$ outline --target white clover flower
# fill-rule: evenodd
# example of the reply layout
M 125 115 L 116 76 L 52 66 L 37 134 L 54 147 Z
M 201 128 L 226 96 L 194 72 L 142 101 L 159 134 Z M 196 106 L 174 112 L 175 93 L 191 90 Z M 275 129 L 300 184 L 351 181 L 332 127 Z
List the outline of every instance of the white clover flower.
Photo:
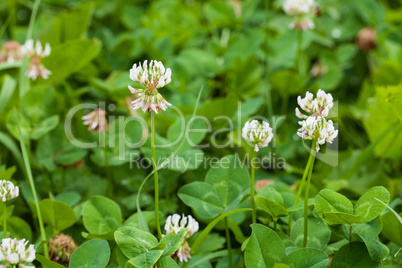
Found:
M 310 13 L 312 12 L 316 5 L 315 1 L 313 0 L 286 0 L 283 4 L 283 8 L 286 14 L 291 15 L 299 15 L 303 14 Z
M 136 89 L 130 86 L 128 86 L 132 94 L 137 94 L 138 98 L 132 102 L 134 105 L 133 109 L 136 110 L 141 108 L 144 112 L 149 111 L 147 112 L 155 111 L 157 114 L 161 109 L 165 111 L 171 104 L 164 99 L 162 95 L 158 91 L 158 89 L 163 87 L 171 82 L 171 69 L 169 68 L 165 69 L 162 63 L 154 60 L 151 60 L 149 67 L 146 59 L 143 64 L 144 65 L 138 64 L 140 65 L 134 64 L 130 72 L 130 79 L 145 86 L 147 89 Z
M 269 123 L 268 123 L 264 121 L 263 120 L 261 124 L 256 120 L 252 120 L 251 122 L 246 122 L 242 130 L 242 137 L 247 141 L 254 145 L 254 151 L 258 152 L 259 151 L 259 147 L 264 147 L 268 146 L 269 142 L 272 140 L 273 136 L 272 128 L 270 128 Z
M 186 240 L 199 230 L 199 225 L 197 221 L 192 217 L 190 215 L 186 217 L 184 214 L 182 216 L 176 214 L 168 216 L 164 229 L 165 227 L 166 234 L 172 233 L 178 233 L 181 229 L 186 228 L 187 232 L 184 240 L 177 251 L 171 255 L 174 258 L 178 258 L 182 262 L 187 262 L 191 257 L 190 252 L 191 248 Z
M 188 232 L 185 237 L 189 237 L 191 236 L 196 232 L 198 231 L 199 227 L 199 225 L 197 221 L 190 215 L 186 217 L 184 214 L 181 216 L 177 214 L 173 214 L 168 216 L 166 223 L 164 229 L 165 227 L 166 234 L 168 234 L 172 232 L 177 233 L 181 230 L 181 229 L 186 228 Z
M 314 23 L 311 18 L 314 15 L 317 5 L 314 0 L 286 0 L 283 4 L 283 8 L 286 14 L 290 15 L 295 17 L 294 21 L 288 26 L 293 29 L 305 30 L 312 29 L 315 27 Z
M 88 130 L 92 132 L 104 132 L 108 130 L 108 123 L 105 117 L 106 113 L 103 109 L 97 108 L 99 109 L 96 109 L 90 113 L 82 117 L 84 121 L 84 125 L 88 125 Z
M 305 18 L 293 21 L 289 26 L 290 29 L 296 29 L 305 31 L 309 29 L 314 29 L 315 27 L 315 26 L 314 22 L 310 19 L 305 17 Z
M 9 41 L 5 43 L 4 43 L 1 49 L 0 54 L 0 62 L 4 62 L 11 63 L 18 61 L 20 61 L 22 58 L 21 45 L 16 41 Z
M 321 116 L 310 116 L 305 120 L 298 122 L 302 127 L 298 130 L 297 135 L 304 139 L 309 140 L 316 140 L 316 149 L 317 153 L 320 149 L 320 145 L 324 145 L 327 142 L 331 144 L 338 134 L 338 130 L 335 130 L 332 120 L 327 120 Z
M 326 94 L 323 90 L 319 89 L 317 93 L 317 98 L 314 98 L 313 94 L 307 91 L 305 98 L 302 99 L 299 95 L 297 100 L 300 107 L 304 111 L 309 113 L 313 116 L 318 116 L 327 117 L 330 109 L 333 107 L 333 98 L 330 93 Z M 301 113 L 297 107 L 296 110 L 296 116 L 301 119 L 306 119 L 308 116 Z
M 26 264 L 33 262 L 35 259 L 35 251 L 33 243 L 29 245 L 28 248 L 26 247 L 29 241 L 25 241 L 25 239 L 20 240 L 8 238 L 3 238 L 0 247 L 0 261 L 4 262 L 3 267 L 9 267 L 8 264 L 12 267 L 16 267 L 17 265 L 21 267 L 34 267 Z
M 21 48 L 22 54 L 30 59 L 29 65 L 26 73 L 29 78 L 35 80 L 40 77 L 47 79 L 51 73 L 41 62 L 41 59 L 50 55 L 51 49 L 50 45 L 47 42 L 44 49 L 40 41 L 36 41 L 36 43 L 34 46 L 34 41 L 30 38 Z
M 5 202 L 16 197 L 18 197 L 19 193 L 19 189 L 18 186 L 14 186 L 14 185 L 12 182 L 4 180 L 0 180 L 0 196 L 3 202 Z

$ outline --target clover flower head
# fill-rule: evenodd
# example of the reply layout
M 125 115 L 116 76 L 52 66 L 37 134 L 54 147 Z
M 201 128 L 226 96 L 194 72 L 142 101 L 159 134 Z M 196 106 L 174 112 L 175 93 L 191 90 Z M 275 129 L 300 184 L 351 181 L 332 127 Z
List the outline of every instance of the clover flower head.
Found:
M 372 28 L 367 27 L 360 30 L 360 31 L 357 36 L 356 40 L 356 44 L 359 49 L 363 51 L 369 51 L 377 49 L 376 30 Z
M 264 121 L 263 120 L 261 124 L 257 120 L 253 120 L 250 122 L 246 122 L 242 130 L 242 137 L 247 141 L 254 145 L 254 151 L 258 152 L 259 151 L 259 147 L 266 147 L 272 139 L 274 135 L 272 129 L 268 123 Z
M 288 26 L 292 29 L 305 30 L 312 29 L 315 27 L 314 23 L 311 18 L 316 12 L 317 5 L 314 0 L 286 0 L 283 4 L 283 9 L 287 15 L 295 16 L 294 21 Z
M 306 17 L 305 17 L 301 19 L 297 19 L 292 22 L 289 26 L 290 29 L 294 29 L 301 30 L 305 31 L 309 29 L 314 29 L 315 27 L 315 26 L 314 22 L 310 19 Z
M 68 235 L 62 233 L 59 235 L 54 235 L 50 238 L 49 243 L 49 249 L 50 259 L 58 263 L 62 264 L 67 265 L 70 259 L 72 254 L 78 246 L 74 241 L 72 237 Z
M 5 43 L 4 43 L 0 51 L 0 62 L 4 62 L 11 63 L 18 61 L 20 61 L 22 59 L 21 46 L 17 41 L 9 41 Z
M 47 79 L 51 73 L 51 71 L 45 68 L 45 66 L 41 63 L 41 59 L 50 55 L 51 49 L 50 45 L 47 42 L 44 49 L 40 41 L 36 41 L 36 43 L 30 38 L 21 48 L 22 54 L 30 59 L 26 75 L 35 81 L 38 77 L 42 77 L 43 79 Z
M 181 230 L 181 229 L 186 228 L 188 232 L 185 237 L 189 237 L 191 236 L 196 232 L 198 231 L 199 227 L 199 225 L 197 221 L 190 215 L 186 217 L 184 214 L 181 216 L 177 214 L 172 214 L 174 215 L 169 215 L 166 222 L 165 227 L 166 234 L 168 234 L 172 232 L 177 233 Z
M 299 15 L 313 12 L 314 8 L 315 8 L 316 4 L 314 0 L 286 0 L 283 4 L 283 8 L 286 14 L 291 15 Z
M 166 234 L 172 233 L 178 233 L 181 229 L 186 228 L 187 232 L 184 240 L 177 251 L 171 255 L 174 258 L 178 258 L 182 262 L 187 262 L 191 257 L 190 252 L 191 248 L 186 240 L 199 230 L 199 225 L 197 221 L 192 217 L 190 215 L 186 217 L 184 214 L 181 216 L 177 214 L 169 215 L 166 222 L 165 227 Z
M 19 189 L 18 186 L 14 186 L 14 185 L 12 182 L 4 180 L 0 180 L 0 195 L 2 202 L 5 202 L 16 197 L 18 197 L 19 193 Z
M 326 143 L 332 143 L 335 138 L 336 138 L 338 134 L 338 130 L 335 130 L 332 120 L 326 120 L 325 117 L 319 116 L 309 116 L 308 118 L 298 123 L 302 126 L 298 130 L 297 135 L 304 139 L 309 140 L 316 140 L 316 149 L 317 153 L 320 149 L 320 145 L 324 145 Z
M 10 267 L 8 266 L 15 267 L 34 267 L 26 264 L 33 262 L 35 259 L 35 251 L 33 243 L 29 245 L 28 248 L 26 247 L 29 241 L 27 241 L 24 239 L 20 240 L 8 238 L 3 238 L 0 247 L 0 261 L 2 261 L 4 267 Z
M 162 95 L 158 91 L 158 89 L 163 87 L 171 82 L 171 69 L 169 68 L 165 69 L 162 62 L 153 60 L 152 59 L 148 66 L 148 63 L 146 59 L 143 64 L 134 64 L 130 71 L 130 79 L 136 82 L 141 84 L 147 88 L 143 89 L 139 88 L 138 89 L 128 86 L 129 90 L 134 94 L 138 95 L 138 98 L 133 101 L 133 110 L 142 109 L 145 113 L 146 111 L 150 112 L 155 111 L 157 114 L 161 109 L 165 111 L 171 104 L 164 99 Z
M 330 109 L 333 107 L 333 98 L 331 94 L 319 89 L 317 93 L 317 97 L 315 99 L 313 94 L 307 91 L 305 98 L 301 98 L 299 95 L 297 100 L 299 105 L 301 109 L 308 113 L 309 113 L 313 116 L 318 116 L 327 117 Z M 301 119 L 305 119 L 309 117 L 301 113 L 299 109 L 296 107 L 296 116 Z
M 108 130 L 108 123 L 106 119 L 106 113 L 103 109 L 97 108 L 99 109 L 96 109 L 90 113 L 82 117 L 84 121 L 84 125 L 88 125 L 88 130 L 91 132 L 104 132 Z

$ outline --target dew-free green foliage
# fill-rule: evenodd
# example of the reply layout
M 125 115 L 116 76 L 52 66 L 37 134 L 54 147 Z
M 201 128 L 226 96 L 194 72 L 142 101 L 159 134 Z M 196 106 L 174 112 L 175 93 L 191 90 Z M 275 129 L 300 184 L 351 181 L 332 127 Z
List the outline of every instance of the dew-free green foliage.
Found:
M 90 232 L 100 234 L 106 233 L 110 231 L 115 230 L 120 227 L 120 225 L 122 222 L 122 217 L 120 207 L 113 201 L 107 198 L 100 196 L 95 196 L 88 200 L 85 204 L 82 211 L 83 218 L 83 222 L 86 229 Z
M 74 210 L 70 206 L 65 203 L 60 201 L 56 201 L 49 199 L 45 199 L 40 201 L 39 205 L 41 212 L 43 216 L 43 221 L 46 223 L 51 225 L 54 229 L 56 233 L 60 232 L 66 229 L 71 226 L 75 223 L 76 217 Z
M 250 177 L 247 170 L 237 157 L 233 155 L 222 158 L 219 162 L 209 170 L 205 178 L 205 182 L 195 182 L 184 186 L 179 190 L 178 195 L 183 202 L 194 209 L 195 212 L 202 217 L 209 218 L 215 217 L 224 211 L 230 210 L 237 206 L 249 190 Z
M 351 201 L 344 196 L 329 189 L 325 189 L 319 192 L 315 199 L 315 207 L 319 215 L 329 224 L 344 224 L 365 223 L 370 221 L 377 217 L 385 209 L 385 205 L 378 202 L 373 198 L 377 198 L 387 204 L 388 204 L 390 199 L 389 192 L 384 187 L 378 186 L 371 189 L 358 199 L 354 206 Z
M 40 61 L 51 73 L 48 79 L 30 79 L 25 75 L 31 61 L 0 62 L 0 180 L 10 180 L 19 187 L 19 197 L 0 204 L 0 236 L 5 224 L 8 237 L 29 240 L 37 250 L 36 267 L 61 267 L 46 258 L 44 240 L 61 233 L 71 236 L 80 247 L 73 254 L 69 267 L 133 267 L 192 268 L 325 267 L 330 259 L 332 267 L 401 267 L 402 227 L 401 216 L 402 200 L 402 134 L 402 15 L 402 0 L 336 0 L 316 1 L 320 7 L 312 18 L 316 28 L 305 31 L 290 29 L 289 25 L 294 18 L 285 14 L 282 5 L 285 0 L 156 0 L 152 1 L 98 0 L 79 1 L 65 0 L 37 0 L 33 1 L 0 1 L 0 46 L 11 39 L 23 44 L 28 37 L 51 45 L 51 54 Z M 173 106 L 155 115 L 156 137 L 156 157 L 159 179 L 159 223 L 162 229 L 169 214 L 190 215 L 199 223 L 199 229 L 192 237 L 185 237 L 185 230 L 156 239 L 155 205 L 149 113 L 132 109 L 131 103 L 137 97 L 126 87 L 146 88 L 129 78 L 129 68 L 145 60 L 157 60 L 172 71 L 172 81 L 157 91 Z M 296 135 L 299 120 L 295 115 L 298 96 L 304 97 L 307 91 L 316 94 L 320 88 L 333 96 L 334 104 L 329 115 L 339 133 L 334 143 L 321 146 L 314 163 L 305 212 L 303 189 L 300 200 L 295 201 L 311 143 Z M 251 119 L 266 120 L 274 130 L 274 139 L 254 155 L 262 163 L 255 171 L 255 182 L 268 184 L 265 188 L 256 187 L 256 196 L 250 196 L 250 167 L 247 163 L 253 148 L 242 139 L 242 126 Z M 105 109 L 109 128 L 106 133 L 90 132 L 81 117 L 97 108 Z M 361 30 L 370 26 L 375 32 L 375 50 L 365 50 L 357 39 Z M 191 258 L 187 264 L 172 256 L 185 240 L 190 247 Z M 257 224 L 251 226 L 250 198 L 256 200 Z M 305 213 L 307 217 L 307 247 L 303 248 Z M 43 229 L 38 223 L 38 211 L 44 220 Z M 7 208 L 4 219 L 4 203 Z
M 252 232 L 251 236 L 247 242 L 246 240 L 245 257 L 245 261 L 246 267 L 257 267 L 255 268 L 272 267 L 276 263 L 281 261 L 286 255 L 285 247 L 279 236 L 273 231 L 267 227 L 259 224 L 252 224 Z
M 102 268 L 106 267 L 110 257 L 111 252 L 107 241 L 98 239 L 93 239 L 83 244 L 78 248 L 74 252 L 70 260 L 69 267 L 80 267 L 84 268 L 97 267 Z

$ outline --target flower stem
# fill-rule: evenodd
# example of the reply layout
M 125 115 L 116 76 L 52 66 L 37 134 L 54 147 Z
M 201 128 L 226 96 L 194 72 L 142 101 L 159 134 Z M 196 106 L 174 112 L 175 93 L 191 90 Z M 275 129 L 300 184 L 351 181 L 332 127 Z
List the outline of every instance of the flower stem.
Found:
M 6 238 L 7 238 L 7 220 L 6 215 L 7 217 L 7 206 L 5 201 L 4 203 L 3 219 L 3 237 Z
M 32 12 L 30 18 L 27 34 L 27 40 L 31 39 L 32 37 L 34 24 L 36 17 L 37 12 L 40 2 L 40 0 L 36 0 L 34 3 L 32 10 Z
M 302 30 L 298 30 L 297 32 L 298 36 L 297 43 L 297 56 L 295 64 L 296 65 L 295 67 L 297 71 L 298 72 L 299 72 L 300 66 L 300 62 L 302 51 Z
M 42 241 L 44 246 L 44 254 L 46 258 L 49 258 L 48 246 L 47 241 L 46 234 L 39 205 L 39 201 L 37 195 L 31 169 L 28 155 L 27 151 L 21 131 L 20 127 L 19 129 L 19 138 L 25 167 L 28 179 L 32 192 L 35 204 L 39 225 L 41 236 Z
M 253 163 L 254 157 L 255 159 L 256 154 L 253 149 L 252 153 L 250 153 L 251 157 L 250 156 L 251 174 L 251 178 L 250 193 L 250 197 L 252 212 L 252 222 L 253 224 L 256 223 L 256 213 L 254 197 L 254 191 L 255 185 L 254 187 L 255 181 L 255 167 Z
M 352 243 L 352 224 L 350 224 L 350 226 L 349 233 L 350 231 L 349 236 L 349 243 Z
M 225 217 L 225 228 L 226 236 L 228 251 L 228 257 L 229 263 L 228 261 L 229 267 L 230 268 L 232 268 L 232 255 L 231 242 L 229 229 L 228 224 L 228 219 L 229 218 Z
M 310 158 L 312 155 L 312 161 L 310 166 L 311 166 L 309 171 L 307 179 L 307 183 L 305 192 L 304 205 L 304 230 L 303 247 L 305 247 L 307 246 L 308 226 L 308 207 L 309 189 L 311 181 L 312 174 L 316 152 L 315 147 L 316 143 L 317 142 L 313 141 L 310 154 Z
M 159 239 L 163 238 L 162 237 L 160 225 L 159 220 L 159 196 L 158 175 L 156 162 L 155 141 L 155 135 L 156 137 L 155 128 L 155 118 L 154 112 L 151 112 L 151 140 L 152 156 L 152 160 L 154 173 L 154 177 L 155 197 L 155 217 L 156 227 Z
M 308 173 L 313 162 L 314 157 L 312 153 L 310 151 L 310 155 L 304 171 L 298 191 L 294 202 L 293 205 L 297 205 L 299 201 L 300 197 L 304 187 L 305 181 L 307 177 Z M 288 232 L 289 236 L 291 231 L 292 225 L 292 220 L 294 215 L 294 211 L 293 211 L 289 213 Z M 311 149 L 314 150 L 314 148 Z

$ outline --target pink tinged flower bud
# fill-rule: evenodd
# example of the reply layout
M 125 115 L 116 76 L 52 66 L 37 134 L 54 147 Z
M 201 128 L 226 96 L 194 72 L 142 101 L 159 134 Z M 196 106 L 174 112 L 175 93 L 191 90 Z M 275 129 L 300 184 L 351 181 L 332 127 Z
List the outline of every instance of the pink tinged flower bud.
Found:
M 261 179 L 263 180 L 259 180 L 255 182 L 255 186 L 256 190 L 257 191 L 266 187 L 267 186 L 268 186 L 274 183 L 275 182 L 271 179 Z
M 269 123 L 268 123 L 264 121 L 263 120 L 261 124 L 256 120 L 252 120 L 251 122 L 246 122 L 242 130 L 242 136 L 247 142 L 251 143 L 254 147 L 254 151 L 258 152 L 259 151 L 259 147 L 264 147 L 268 146 L 269 142 L 272 140 L 273 136 L 272 128 L 270 128 Z
M 84 125 L 88 125 L 88 130 L 91 132 L 104 132 L 108 130 L 108 123 L 106 119 L 106 113 L 103 109 L 97 108 L 99 109 L 96 109 L 90 113 L 82 117 L 84 121 Z
M 11 63 L 18 61 L 20 61 L 22 58 L 21 45 L 16 41 L 9 41 L 5 43 L 4 43 L 0 51 L 0 62 L 4 62 Z
M 314 23 L 311 18 L 311 17 L 315 16 L 316 9 L 318 7 L 314 0 L 286 0 L 283 4 L 283 8 L 286 14 L 290 15 L 295 17 L 294 21 L 289 25 L 289 28 L 294 29 L 302 30 L 304 31 L 309 29 L 313 29 L 315 27 Z
M 44 49 L 40 41 L 36 41 L 36 44 L 33 43 L 35 42 L 31 39 L 26 41 L 26 43 L 21 47 L 21 51 L 24 56 L 28 57 L 30 61 L 28 67 L 26 74 L 31 79 L 35 80 L 39 77 L 42 77 L 43 79 L 47 79 L 51 73 L 51 71 L 45 68 L 45 66 L 41 63 L 41 59 L 50 55 L 51 49 L 50 45 L 46 42 Z
M 0 180 L 0 196 L 2 201 L 5 202 L 14 198 L 18 197 L 19 193 L 19 188 L 12 183 L 12 182 L 4 180 Z
M 168 106 L 172 105 L 164 99 L 162 95 L 158 91 L 158 89 L 163 87 L 171 82 L 171 69 L 169 68 L 165 69 L 162 63 L 157 61 L 151 60 L 150 64 L 145 60 L 142 66 L 140 62 L 139 67 L 135 63 L 130 71 L 130 79 L 145 86 L 145 89 L 138 89 L 128 86 L 129 89 L 132 94 L 136 94 L 137 98 L 132 102 L 134 110 L 141 109 L 145 112 L 151 112 L 153 111 L 157 113 L 161 110 L 166 110 Z

